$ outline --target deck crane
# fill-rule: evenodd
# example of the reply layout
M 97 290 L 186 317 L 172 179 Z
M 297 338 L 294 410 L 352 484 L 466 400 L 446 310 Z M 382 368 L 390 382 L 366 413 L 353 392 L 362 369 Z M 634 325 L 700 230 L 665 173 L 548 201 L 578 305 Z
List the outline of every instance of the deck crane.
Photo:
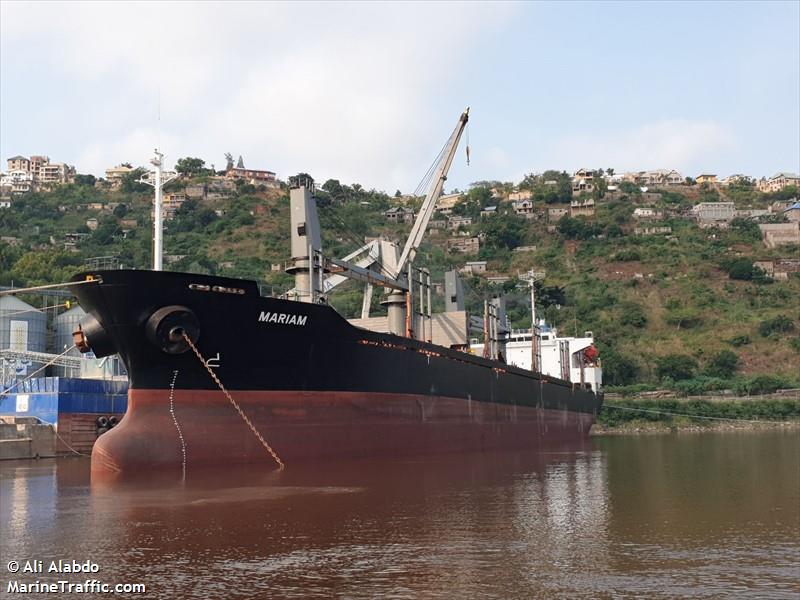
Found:
M 289 291 L 287 296 L 310 302 L 316 302 L 346 278 L 356 279 L 366 284 L 364 300 L 362 307 L 362 317 L 368 316 L 373 286 L 377 285 L 391 290 L 383 303 L 388 306 L 389 328 L 392 333 L 407 334 L 407 296 L 410 286 L 408 274 L 440 196 L 461 137 L 469 120 L 469 107 L 460 116 L 457 124 L 429 171 L 430 181 L 426 195 L 402 252 L 397 259 L 397 248 L 384 240 L 369 242 L 344 259 L 323 258 L 321 254 L 321 241 L 316 206 L 311 196 L 310 186 L 300 181 L 290 192 L 292 231 L 292 248 L 293 266 L 286 270 L 296 275 L 295 288 Z M 369 253 L 355 264 L 348 261 L 365 252 Z M 383 273 L 370 269 L 377 265 Z

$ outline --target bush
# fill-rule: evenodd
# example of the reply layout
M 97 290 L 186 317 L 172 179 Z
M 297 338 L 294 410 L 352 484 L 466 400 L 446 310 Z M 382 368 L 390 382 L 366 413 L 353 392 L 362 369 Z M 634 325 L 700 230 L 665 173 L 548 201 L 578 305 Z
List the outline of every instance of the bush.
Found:
M 707 376 L 720 378 L 729 378 L 734 374 L 738 367 L 738 356 L 733 352 L 729 350 L 722 350 L 712 357 L 705 370 Z
M 791 348 L 795 351 L 800 352 L 800 337 L 792 337 L 794 338 L 790 338 L 789 343 L 790 348 Z
M 659 379 L 669 379 L 676 381 L 691 379 L 694 375 L 698 365 L 696 360 L 689 355 L 671 354 L 656 359 L 656 373 Z
M 641 261 L 641 255 L 638 250 L 634 249 L 626 249 L 618 252 L 613 256 L 613 260 L 620 261 Z
M 727 389 L 731 387 L 731 381 L 717 377 L 699 376 L 694 378 L 686 380 L 674 382 L 670 387 L 680 395 L 685 396 L 704 394 L 710 391 Z
M 750 344 L 752 340 L 748 335 L 739 335 L 741 336 L 736 336 L 727 340 L 727 343 L 735 347 L 739 347 Z
M 756 375 L 756 376 L 738 381 L 734 388 L 738 394 L 755 395 L 775 393 L 778 389 L 791 388 L 793 383 L 784 377 L 773 375 Z
M 794 330 L 794 324 L 792 320 L 784 315 L 779 315 L 774 318 L 762 321 L 759 325 L 759 334 L 764 337 L 767 337 L 774 333 L 787 333 Z

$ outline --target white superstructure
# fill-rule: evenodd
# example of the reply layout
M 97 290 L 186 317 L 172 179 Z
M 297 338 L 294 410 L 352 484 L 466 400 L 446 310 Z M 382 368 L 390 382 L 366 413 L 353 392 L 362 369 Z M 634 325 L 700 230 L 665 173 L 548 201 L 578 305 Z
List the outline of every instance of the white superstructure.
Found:
M 577 384 L 584 383 L 597 392 L 602 386 L 602 366 L 596 354 L 592 332 L 585 332 L 584 337 L 559 337 L 557 330 L 541 322 L 538 327 L 539 335 L 539 350 L 538 355 L 541 372 L 546 375 L 570 381 Z M 531 329 L 511 330 L 506 345 L 506 362 L 511 365 L 530 370 L 532 361 L 532 342 Z M 472 339 L 471 350 L 476 355 L 483 355 L 483 345 Z

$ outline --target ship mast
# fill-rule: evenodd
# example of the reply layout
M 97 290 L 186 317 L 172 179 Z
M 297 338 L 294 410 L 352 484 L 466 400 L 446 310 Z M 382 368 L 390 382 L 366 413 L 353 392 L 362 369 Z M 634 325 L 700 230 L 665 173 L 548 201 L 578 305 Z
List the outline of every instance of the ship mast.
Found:
M 538 272 L 531 270 L 526 275 L 524 279 L 529 282 L 531 295 L 531 371 L 536 372 L 541 370 L 540 360 L 539 356 L 540 352 L 539 336 L 535 310 L 535 283 L 544 279 L 547 273 L 543 272 Z
M 154 157 L 150 162 L 156 169 L 147 173 L 140 178 L 139 182 L 152 186 L 155 190 L 154 199 L 154 218 L 153 222 L 154 226 L 153 245 L 153 271 L 161 271 L 163 264 L 163 213 L 162 190 L 163 186 L 177 177 L 179 174 L 170 172 L 164 173 L 162 170 L 164 154 L 155 149 L 154 153 Z

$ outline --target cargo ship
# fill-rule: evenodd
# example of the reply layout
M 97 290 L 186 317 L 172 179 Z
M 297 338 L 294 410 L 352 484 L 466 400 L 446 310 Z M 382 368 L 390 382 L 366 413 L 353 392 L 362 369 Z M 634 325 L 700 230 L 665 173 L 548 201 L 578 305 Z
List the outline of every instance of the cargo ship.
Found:
M 119 354 L 129 375 L 128 409 L 120 424 L 97 439 L 92 455 L 92 473 L 128 473 L 160 468 L 187 469 L 204 466 L 261 463 L 284 465 L 319 459 L 410 456 L 437 453 L 539 448 L 542 444 L 585 439 L 602 404 L 602 392 L 588 383 L 573 382 L 506 363 L 501 344 L 488 343 L 484 356 L 473 355 L 463 343 L 434 343 L 429 286 L 426 300 L 424 271 L 413 271 L 413 256 L 438 198 L 467 117 L 465 111 L 437 163 L 433 181 L 402 254 L 380 258 L 368 248 L 368 260 L 356 262 L 326 258 L 322 253 L 312 185 L 294 181 L 290 193 L 294 289 L 283 297 L 262 296 L 255 281 L 178 272 L 126 270 L 92 271 L 76 275 L 70 288 L 87 314 L 75 336 L 78 347 L 100 357 Z M 325 302 L 338 278 L 352 277 L 366 284 L 365 297 L 375 287 L 387 288 L 387 316 L 376 331 L 352 325 Z M 571 359 L 586 360 L 583 350 Z M 487 331 L 498 331 L 488 322 Z

